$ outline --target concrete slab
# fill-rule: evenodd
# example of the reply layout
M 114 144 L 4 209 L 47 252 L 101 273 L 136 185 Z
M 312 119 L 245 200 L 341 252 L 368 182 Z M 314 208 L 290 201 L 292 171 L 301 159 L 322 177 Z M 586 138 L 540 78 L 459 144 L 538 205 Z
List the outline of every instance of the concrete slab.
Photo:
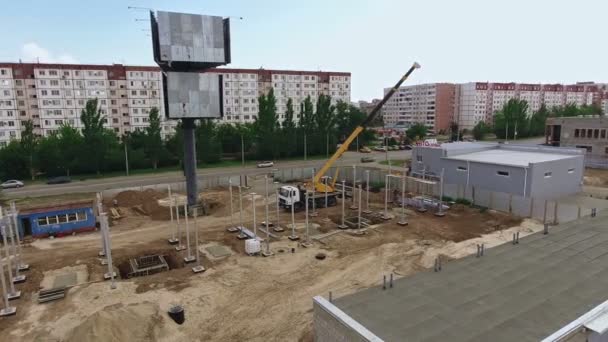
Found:
M 204 250 L 213 258 L 221 258 L 226 257 L 232 255 L 232 253 L 230 249 L 224 246 L 218 245 L 210 245 L 212 246 L 205 247 Z
M 54 280 L 53 285 L 54 288 L 65 287 L 69 287 L 73 286 L 77 284 L 77 276 L 76 272 L 70 272 L 72 273 L 60 274 L 62 275 L 57 275 Z

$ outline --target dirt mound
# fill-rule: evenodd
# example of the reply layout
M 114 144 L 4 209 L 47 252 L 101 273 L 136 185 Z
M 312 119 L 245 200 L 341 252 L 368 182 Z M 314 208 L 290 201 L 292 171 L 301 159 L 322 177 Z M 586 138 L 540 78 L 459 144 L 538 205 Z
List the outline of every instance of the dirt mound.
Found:
M 224 193 L 218 191 L 216 192 L 203 192 L 201 197 L 199 197 L 202 201 L 208 214 L 217 215 L 224 215 L 226 212 L 226 207 L 229 212 L 229 197 Z
M 151 199 L 157 200 L 166 196 L 162 193 L 151 189 L 147 189 L 143 191 L 137 191 L 131 190 L 120 192 L 112 199 L 117 201 L 119 206 L 128 207 L 138 205 L 143 205 L 147 201 Z
M 147 189 L 143 191 L 137 191 L 129 190 L 118 193 L 113 199 L 117 201 L 118 206 L 123 207 L 137 207 L 137 211 L 149 216 L 155 220 L 169 220 L 170 216 L 169 207 L 163 207 L 158 204 L 158 200 L 166 197 L 166 195 L 153 189 Z
M 124 306 L 123 304 L 118 304 L 106 307 L 90 316 L 81 324 L 68 333 L 65 341 L 69 342 L 92 341 L 157 341 L 164 326 L 164 322 L 165 318 L 161 315 L 158 305 L 148 302 L 143 303 Z

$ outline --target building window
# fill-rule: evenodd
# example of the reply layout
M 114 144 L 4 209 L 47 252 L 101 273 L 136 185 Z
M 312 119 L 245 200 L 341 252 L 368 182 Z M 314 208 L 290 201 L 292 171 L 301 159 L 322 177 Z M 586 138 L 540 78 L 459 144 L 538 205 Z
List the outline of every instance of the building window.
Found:
M 545 172 L 544 174 L 544 178 L 550 178 L 552 176 L 552 172 Z
M 606 130 L 604 129 L 602 129 L 600 134 L 600 138 L 603 139 L 607 138 L 606 137 Z
M 600 138 L 599 137 L 599 129 L 595 129 L 594 132 L 593 138 L 594 137 L 596 139 Z
M 587 129 L 587 138 L 591 138 L 592 136 L 592 131 L 594 130 L 590 129 Z
M 497 175 L 505 177 L 509 177 L 509 172 L 507 171 L 497 171 Z
M 48 222 L 47 217 L 41 217 L 39 218 L 38 219 L 38 225 L 41 226 L 48 225 Z
M 422 155 L 417 155 L 416 158 L 417 162 L 421 162 L 420 163 L 424 160 L 423 159 Z
M 574 137 L 577 138 L 578 138 L 580 134 L 580 130 L 579 129 L 575 129 L 574 132 Z
M 575 169 L 576 168 L 569 168 L 568 171 L 569 175 L 570 174 L 574 173 Z M 608 150 L 607 151 L 608 153 Z

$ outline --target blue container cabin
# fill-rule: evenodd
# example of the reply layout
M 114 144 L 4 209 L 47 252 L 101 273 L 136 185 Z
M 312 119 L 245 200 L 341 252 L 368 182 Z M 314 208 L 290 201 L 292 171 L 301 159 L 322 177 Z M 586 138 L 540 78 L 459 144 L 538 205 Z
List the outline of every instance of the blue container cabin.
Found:
M 18 218 L 19 232 L 22 237 L 27 236 L 31 236 L 35 238 L 39 238 L 51 236 L 57 236 L 57 237 L 79 232 L 92 231 L 96 229 L 96 219 L 93 208 L 95 203 L 91 200 L 57 204 L 24 208 L 19 210 Z

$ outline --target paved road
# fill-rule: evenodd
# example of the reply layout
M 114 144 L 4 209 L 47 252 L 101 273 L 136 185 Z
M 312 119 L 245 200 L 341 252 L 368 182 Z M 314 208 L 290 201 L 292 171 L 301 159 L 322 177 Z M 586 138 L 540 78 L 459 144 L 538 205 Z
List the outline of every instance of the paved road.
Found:
M 164 183 L 168 183 L 184 181 L 185 179 L 181 172 L 176 171 L 153 174 L 115 177 L 77 181 L 67 184 L 52 185 L 42 184 L 31 185 L 18 189 L 8 189 L 3 191 L 4 195 L 9 198 L 24 197 L 35 197 L 66 194 L 72 193 L 95 192 L 117 188 L 141 186 Z M 253 166 L 249 166 L 243 167 L 234 166 L 232 167 L 223 167 L 203 169 L 198 170 L 197 174 L 200 179 L 206 176 L 218 176 L 237 175 L 241 174 L 248 175 L 268 173 L 272 169 L 260 169 Z M 353 152 L 348 152 L 338 161 L 337 165 L 347 165 L 360 164 L 360 158 L 363 156 L 371 156 L 376 159 L 376 163 L 370 163 L 365 165 L 371 165 L 378 166 L 377 162 L 381 161 L 385 159 L 385 153 L 377 152 L 369 154 L 364 154 Z M 274 168 L 284 168 L 321 166 L 326 160 L 313 160 L 309 161 L 299 160 L 301 161 L 277 162 Z M 388 156 L 392 159 L 403 159 L 408 158 L 412 155 L 410 151 L 390 151 Z

